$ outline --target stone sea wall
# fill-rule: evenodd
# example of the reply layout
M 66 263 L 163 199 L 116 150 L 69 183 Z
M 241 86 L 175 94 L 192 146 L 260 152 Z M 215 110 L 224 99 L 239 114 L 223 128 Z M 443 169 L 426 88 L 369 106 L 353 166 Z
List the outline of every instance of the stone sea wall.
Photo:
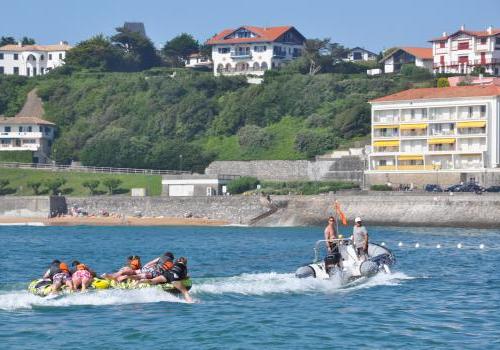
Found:
M 357 216 L 361 216 L 369 225 L 396 225 L 470 227 L 500 227 L 500 194 L 488 194 L 480 195 L 461 193 L 451 196 L 446 194 L 369 193 L 352 191 L 338 194 L 311 196 L 276 196 L 272 198 L 279 208 L 276 212 L 257 221 L 254 225 L 273 226 L 323 225 L 326 217 L 333 213 L 332 205 L 335 200 L 339 201 L 343 210 L 351 221 Z M 203 197 L 167 198 L 163 197 L 143 198 L 108 197 L 84 198 L 67 198 L 68 206 L 78 206 L 91 213 L 98 213 L 102 210 L 127 215 L 161 216 L 182 217 L 187 215 L 197 217 L 225 220 L 234 224 L 247 224 L 255 218 L 269 211 L 269 207 L 264 206 L 256 196 L 231 196 L 227 197 Z

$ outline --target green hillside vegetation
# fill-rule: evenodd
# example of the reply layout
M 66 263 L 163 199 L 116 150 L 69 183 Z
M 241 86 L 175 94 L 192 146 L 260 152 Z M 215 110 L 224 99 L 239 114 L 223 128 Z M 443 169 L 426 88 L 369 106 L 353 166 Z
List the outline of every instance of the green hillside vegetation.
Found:
M 84 186 L 84 183 L 97 180 L 98 184 L 94 194 L 101 195 L 108 194 L 109 190 L 105 185 L 107 179 L 116 179 L 120 181 L 113 194 L 118 194 L 129 195 L 131 188 L 146 188 L 149 195 L 156 196 L 161 195 L 161 176 L 157 175 L 125 174 L 101 174 L 69 172 L 57 172 L 42 170 L 18 169 L 0 169 L 0 181 L 6 181 L 8 182 L 0 193 L 0 195 L 50 195 L 49 182 L 56 180 L 62 180 L 62 184 L 56 193 L 60 193 L 75 196 L 88 196 L 90 192 L 89 188 Z M 38 183 L 38 191 L 32 188 Z
M 365 72 L 368 66 L 344 62 L 331 56 L 319 56 L 316 51 L 325 41 L 317 42 L 305 51 L 305 57 L 298 59 L 279 71 L 267 71 L 262 85 L 249 85 L 244 77 L 213 77 L 212 72 L 201 72 L 180 68 L 156 67 L 165 65 L 180 66 L 184 56 L 200 47 L 187 33 L 166 43 L 160 59 L 151 49 L 152 44 L 120 29 L 112 38 L 95 37 L 81 43 L 68 55 L 67 64 L 45 76 L 28 79 L 9 76 L 0 76 L 0 114 L 13 115 L 20 109 L 27 91 L 36 86 L 44 102 L 45 118 L 58 124 L 58 132 L 51 157 L 58 162 L 67 164 L 72 160 L 80 160 L 84 165 L 203 171 L 207 164 L 213 160 L 290 159 L 304 159 L 352 144 L 354 139 L 366 142 L 370 129 L 370 99 L 415 86 L 432 86 L 436 83 L 427 71 L 413 67 L 403 69 L 401 74 L 368 77 Z M 343 55 L 346 49 L 337 45 L 335 49 Z

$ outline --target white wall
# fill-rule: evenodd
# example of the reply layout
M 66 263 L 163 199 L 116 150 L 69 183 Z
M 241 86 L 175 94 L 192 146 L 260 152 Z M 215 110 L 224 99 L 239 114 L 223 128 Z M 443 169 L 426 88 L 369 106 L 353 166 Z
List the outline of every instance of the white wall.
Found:
M 26 76 L 29 68 L 29 76 L 33 76 L 33 69 L 36 68 L 36 75 L 46 74 L 49 70 L 60 66 L 64 64 L 64 60 L 66 53 L 65 51 L 23 51 L 0 51 L 3 55 L 3 60 L 0 58 L 0 67 L 4 67 L 4 73 L 9 75 L 14 74 L 14 67 L 19 67 L 19 75 Z M 18 54 L 18 60 L 14 59 L 15 54 Z M 33 58 L 34 56 L 35 60 L 28 60 L 28 58 Z M 49 59 L 50 55 L 52 59 Z

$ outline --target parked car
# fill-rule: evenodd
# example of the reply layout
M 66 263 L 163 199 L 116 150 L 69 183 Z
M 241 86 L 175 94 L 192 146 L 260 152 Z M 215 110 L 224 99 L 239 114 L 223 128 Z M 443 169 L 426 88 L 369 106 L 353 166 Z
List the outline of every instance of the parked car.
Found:
M 500 186 L 491 186 L 489 187 L 484 191 L 489 192 L 500 192 Z
M 424 189 L 427 192 L 443 192 L 443 189 L 437 184 L 427 184 Z
M 485 191 L 485 188 L 477 184 L 473 183 L 467 183 L 469 184 L 465 184 L 462 189 L 462 192 L 470 192 L 481 193 Z

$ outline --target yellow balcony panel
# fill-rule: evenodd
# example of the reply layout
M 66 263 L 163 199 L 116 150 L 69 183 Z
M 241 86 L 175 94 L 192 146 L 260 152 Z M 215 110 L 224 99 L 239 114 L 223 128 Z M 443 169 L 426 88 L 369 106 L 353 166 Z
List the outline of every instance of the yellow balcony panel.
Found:
M 430 139 L 428 140 L 428 144 L 453 144 L 457 141 L 456 140 L 455 138 L 438 138 L 434 139 Z
M 375 141 L 373 144 L 374 147 L 398 147 L 399 145 L 399 141 L 397 140 L 388 140 L 384 141 Z
M 428 124 L 424 123 L 420 123 L 422 124 L 401 124 L 400 127 L 401 130 L 405 130 L 420 129 L 424 129 L 428 127 Z
M 414 160 L 423 160 L 423 155 L 401 155 L 397 157 L 399 161 Z
M 458 128 L 478 128 L 485 127 L 486 125 L 486 121 L 470 121 L 466 122 L 458 122 L 457 125 Z
M 395 129 L 399 128 L 399 125 L 374 125 L 374 129 Z
M 434 170 L 434 167 L 431 165 L 399 165 L 398 168 L 398 170 Z
M 376 170 L 397 170 L 396 166 L 394 165 L 379 165 L 381 166 L 376 166 Z

